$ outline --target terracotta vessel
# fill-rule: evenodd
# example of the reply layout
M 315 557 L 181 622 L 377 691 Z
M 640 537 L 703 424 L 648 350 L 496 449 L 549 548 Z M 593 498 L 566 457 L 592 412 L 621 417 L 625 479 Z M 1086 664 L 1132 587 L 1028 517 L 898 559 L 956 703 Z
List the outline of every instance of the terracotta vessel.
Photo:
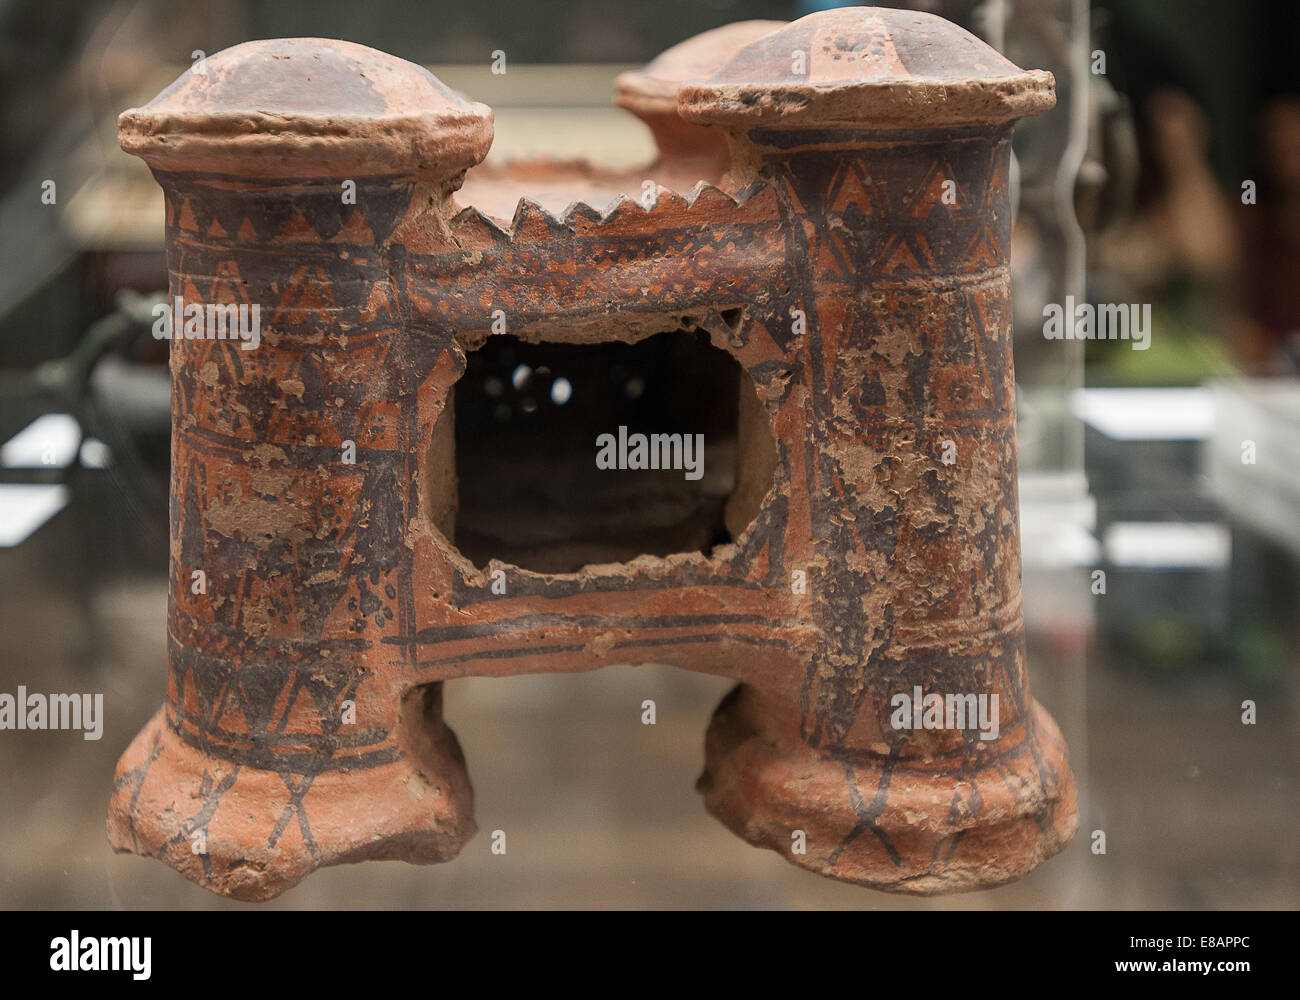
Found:
M 165 704 L 120 759 L 107 823 L 113 847 L 159 858 L 214 892 L 266 900 L 321 866 L 384 857 L 423 863 L 452 859 L 475 831 L 467 767 L 441 710 L 443 680 L 660 662 L 737 679 L 709 728 L 701 790 L 709 810 L 738 835 L 817 873 L 895 892 L 938 893 L 989 887 L 1017 878 L 1063 847 L 1077 829 L 1075 789 L 1059 729 L 1027 691 L 1022 617 L 1009 281 L 1009 151 L 1014 120 L 1053 107 L 1052 76 L 1020 70 L 970 34 L 930 14 L 851 7 L 783 24 L 740 24 L 690 40 L 619 83 L 619 102 L 651 124 L 662 156 L 647 172 L 621 175 L 569 164 L 476 169 L 492 142 L 492 111 L 455 95 L 422 68 L 352 43 L 307 38 L 248 42 L 215 55 L 119 123 L 122 149 L 146 159 L 165 193 L 170 295 L 188 304 L 260 307 L 258 341 L 213 338 L 211 319 L 172 340 L 173 428 L 168 678 Z M 471 348 L 489 342 L 499 321 L 521 342 L 632 343 L 666 331 L 698 331 L 743 368 L 726 541 L 711 548 L 542 572 L 497 559 L 477 566 L 457 549 L 456 433 L 448 414 Z M 899 724 L 898 696 L 997 696 L 997 729 Z M 527 199 L 534 181 L 554 198 L 583 198 L 560 215 Z

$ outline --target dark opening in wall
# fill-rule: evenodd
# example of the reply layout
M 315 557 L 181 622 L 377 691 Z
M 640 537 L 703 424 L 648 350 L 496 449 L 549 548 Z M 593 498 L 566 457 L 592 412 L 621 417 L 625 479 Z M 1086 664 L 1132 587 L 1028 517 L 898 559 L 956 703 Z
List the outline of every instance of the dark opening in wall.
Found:
M 710 550 L 731 540 L 751 520 L 767 487 L 736 491 L 737 481 L 771 483 L 775 445 L 751 380 L 731 355 L 712 346 L 703 332 L 678 331 L 651 336 L 636 343 L 528 343 L 509 335 L 494 335 L 467 356 L 467 371 L 453 389 L 455 467 L 458 479 L 456 506 L 437 519 L 465 557 L 481 568 L 493 558 L 539 572 L 573 572 L 588 564 L 627 561 L 639 556 Z M 760 424 L 765 446 L 747 449 L 760 458 L 738 477 L 738 427 L 743 412 L 749 425 Z

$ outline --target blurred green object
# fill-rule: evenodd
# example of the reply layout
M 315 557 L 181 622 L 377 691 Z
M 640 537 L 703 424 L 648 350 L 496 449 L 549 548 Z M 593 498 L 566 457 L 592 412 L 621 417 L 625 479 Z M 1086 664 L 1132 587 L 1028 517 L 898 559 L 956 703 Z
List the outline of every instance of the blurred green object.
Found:
M 1106 362 L 1098 366 L 1108 383 L 1141 386 L 1196 385 L 1210 378 L 1231 376 L 1236 370 L 1231 357 L 1218 340 L 1201 332 L 1154 322 L 1150 348 L 1141 351 L 1129 349 L 1113 350 L 1107 355 Z
M 1153 618 L 1146 626 L 1134 629 L 1128 638 L 1141 661 L 1151 667 L 1155 673 L 1169 673 L 1180 672 L 1190 665 L 1204 658 L 1209 644 L 1205 631 L 1192 626 L 1186 621 L 1169 618 Z
M 1231 377 L 1239 372 L 1220 330 L 1226 317 L 1215 289 L 1205 287 L 1187 274 L 1164 284 L 1152 299 L 1150 345 L 1146 350 L 1135 350 L 1128 341 L 1093 341 L 1088 344 L 1086 353 L 1087 383 L 1093 385 L 1165 386 L 1199 384 L 1211 378 Z
M 1244 622 L 1234 630 L 1230 638 L 1232 659 L 1240 674 L 1248 680 L 1272 688 L 1281 686 L 1286 678 L 1287 641 L 1279 629 L 1260 622 Z

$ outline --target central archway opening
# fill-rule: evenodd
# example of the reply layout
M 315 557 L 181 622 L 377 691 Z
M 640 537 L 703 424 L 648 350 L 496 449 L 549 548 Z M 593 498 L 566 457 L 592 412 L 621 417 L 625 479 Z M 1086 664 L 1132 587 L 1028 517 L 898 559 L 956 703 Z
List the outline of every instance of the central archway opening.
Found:
M 766 489 L 737 491 L 737 483 L 754 479 L 754 459 L 740 459 L 741 421 L 760 424 L 766 448 L 745 447 L 759 458 L 769 486 L 776 447 L 751 379 L 731 355 L 711 345 L 705 332 L 678 329 L 630 343 L 531 343 L 507 334 L 492 335 L 467 355 L 467 370 L 453 388 L 454 444 L 457 496 L 454 514 L 454 542 L 460 553 L 480 568 L 495 559 L 547 574 L 574 572 L 589 564 L 626 562 L 640 555 L 704 552 L 729 542 L 750 522 Z

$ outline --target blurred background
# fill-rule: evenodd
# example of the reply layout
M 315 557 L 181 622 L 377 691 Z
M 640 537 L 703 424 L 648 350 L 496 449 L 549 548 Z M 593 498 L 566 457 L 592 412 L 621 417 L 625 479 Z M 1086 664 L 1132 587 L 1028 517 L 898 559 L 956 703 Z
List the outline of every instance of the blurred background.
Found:
M 1033 693 L 1062 724 L 1080 787 L 1080 833 L 1064 853 L 1018 884 L 990 892 L 918 901 L 820 880 L 738 840 L 706 815 L 694 790 L 706 724 L 730 682 L 655 666 L 613 668 L 589 675 L 456 680 L 446 685 L 447 715 L 468 756 L 480 833 L 453 864 L 424 868 L 382 862 L 320 871 L 271 907 L 1295 908 L 1300 901 L 1300 116 L 1300 6 L 1289 0 L 920 0 L 889 5 L 937 12 L 979 34 L 1022 66 L 1056 74 L 1059 107 L 1019 127 L 1013 258 L 1025 600 Z M 0 688 L 104 692 L 106 722 L 98 743 L 68 732 L 0 732 L 0 907 L 242 907 L 201 890 L 158 863 L 110 853 L 103 822 L 115 759 L 160 702 L 164 690 L 169 392 L 165 352 L 149 333 L 148 295 L 165 290 L 162 195 L 142 163 L 117 150 L 115 116 L 150 99 L 200 55 L 255 37 L 319 36 L 349 39 L 413 60 L 497 113 L 491 163 L 542 154 L 628 168 L 655 155 L 648 131 L 609 103 L 616 74 L 699 32 L 740 19 L 793 19 L 825 4 L 712 0 L 521 2 L 83 0 L 0 0 Z M 1043 306 L 1075 301 L 1151 305 L 1150 346 L 1045 339 Z M 491 855 L 486 831 L 507 830 L 509 854 Z M 658 702 L 658 725 L 640 725 L 645 698 Z M 504 76 L 489 69 L 497 49 L 509 60 Z M 1106 832 L 1106 854 L 1093 853 L 1093 830 Z M 1256 724 L 1242 724 L 1244 701 L 1256 704 Z

